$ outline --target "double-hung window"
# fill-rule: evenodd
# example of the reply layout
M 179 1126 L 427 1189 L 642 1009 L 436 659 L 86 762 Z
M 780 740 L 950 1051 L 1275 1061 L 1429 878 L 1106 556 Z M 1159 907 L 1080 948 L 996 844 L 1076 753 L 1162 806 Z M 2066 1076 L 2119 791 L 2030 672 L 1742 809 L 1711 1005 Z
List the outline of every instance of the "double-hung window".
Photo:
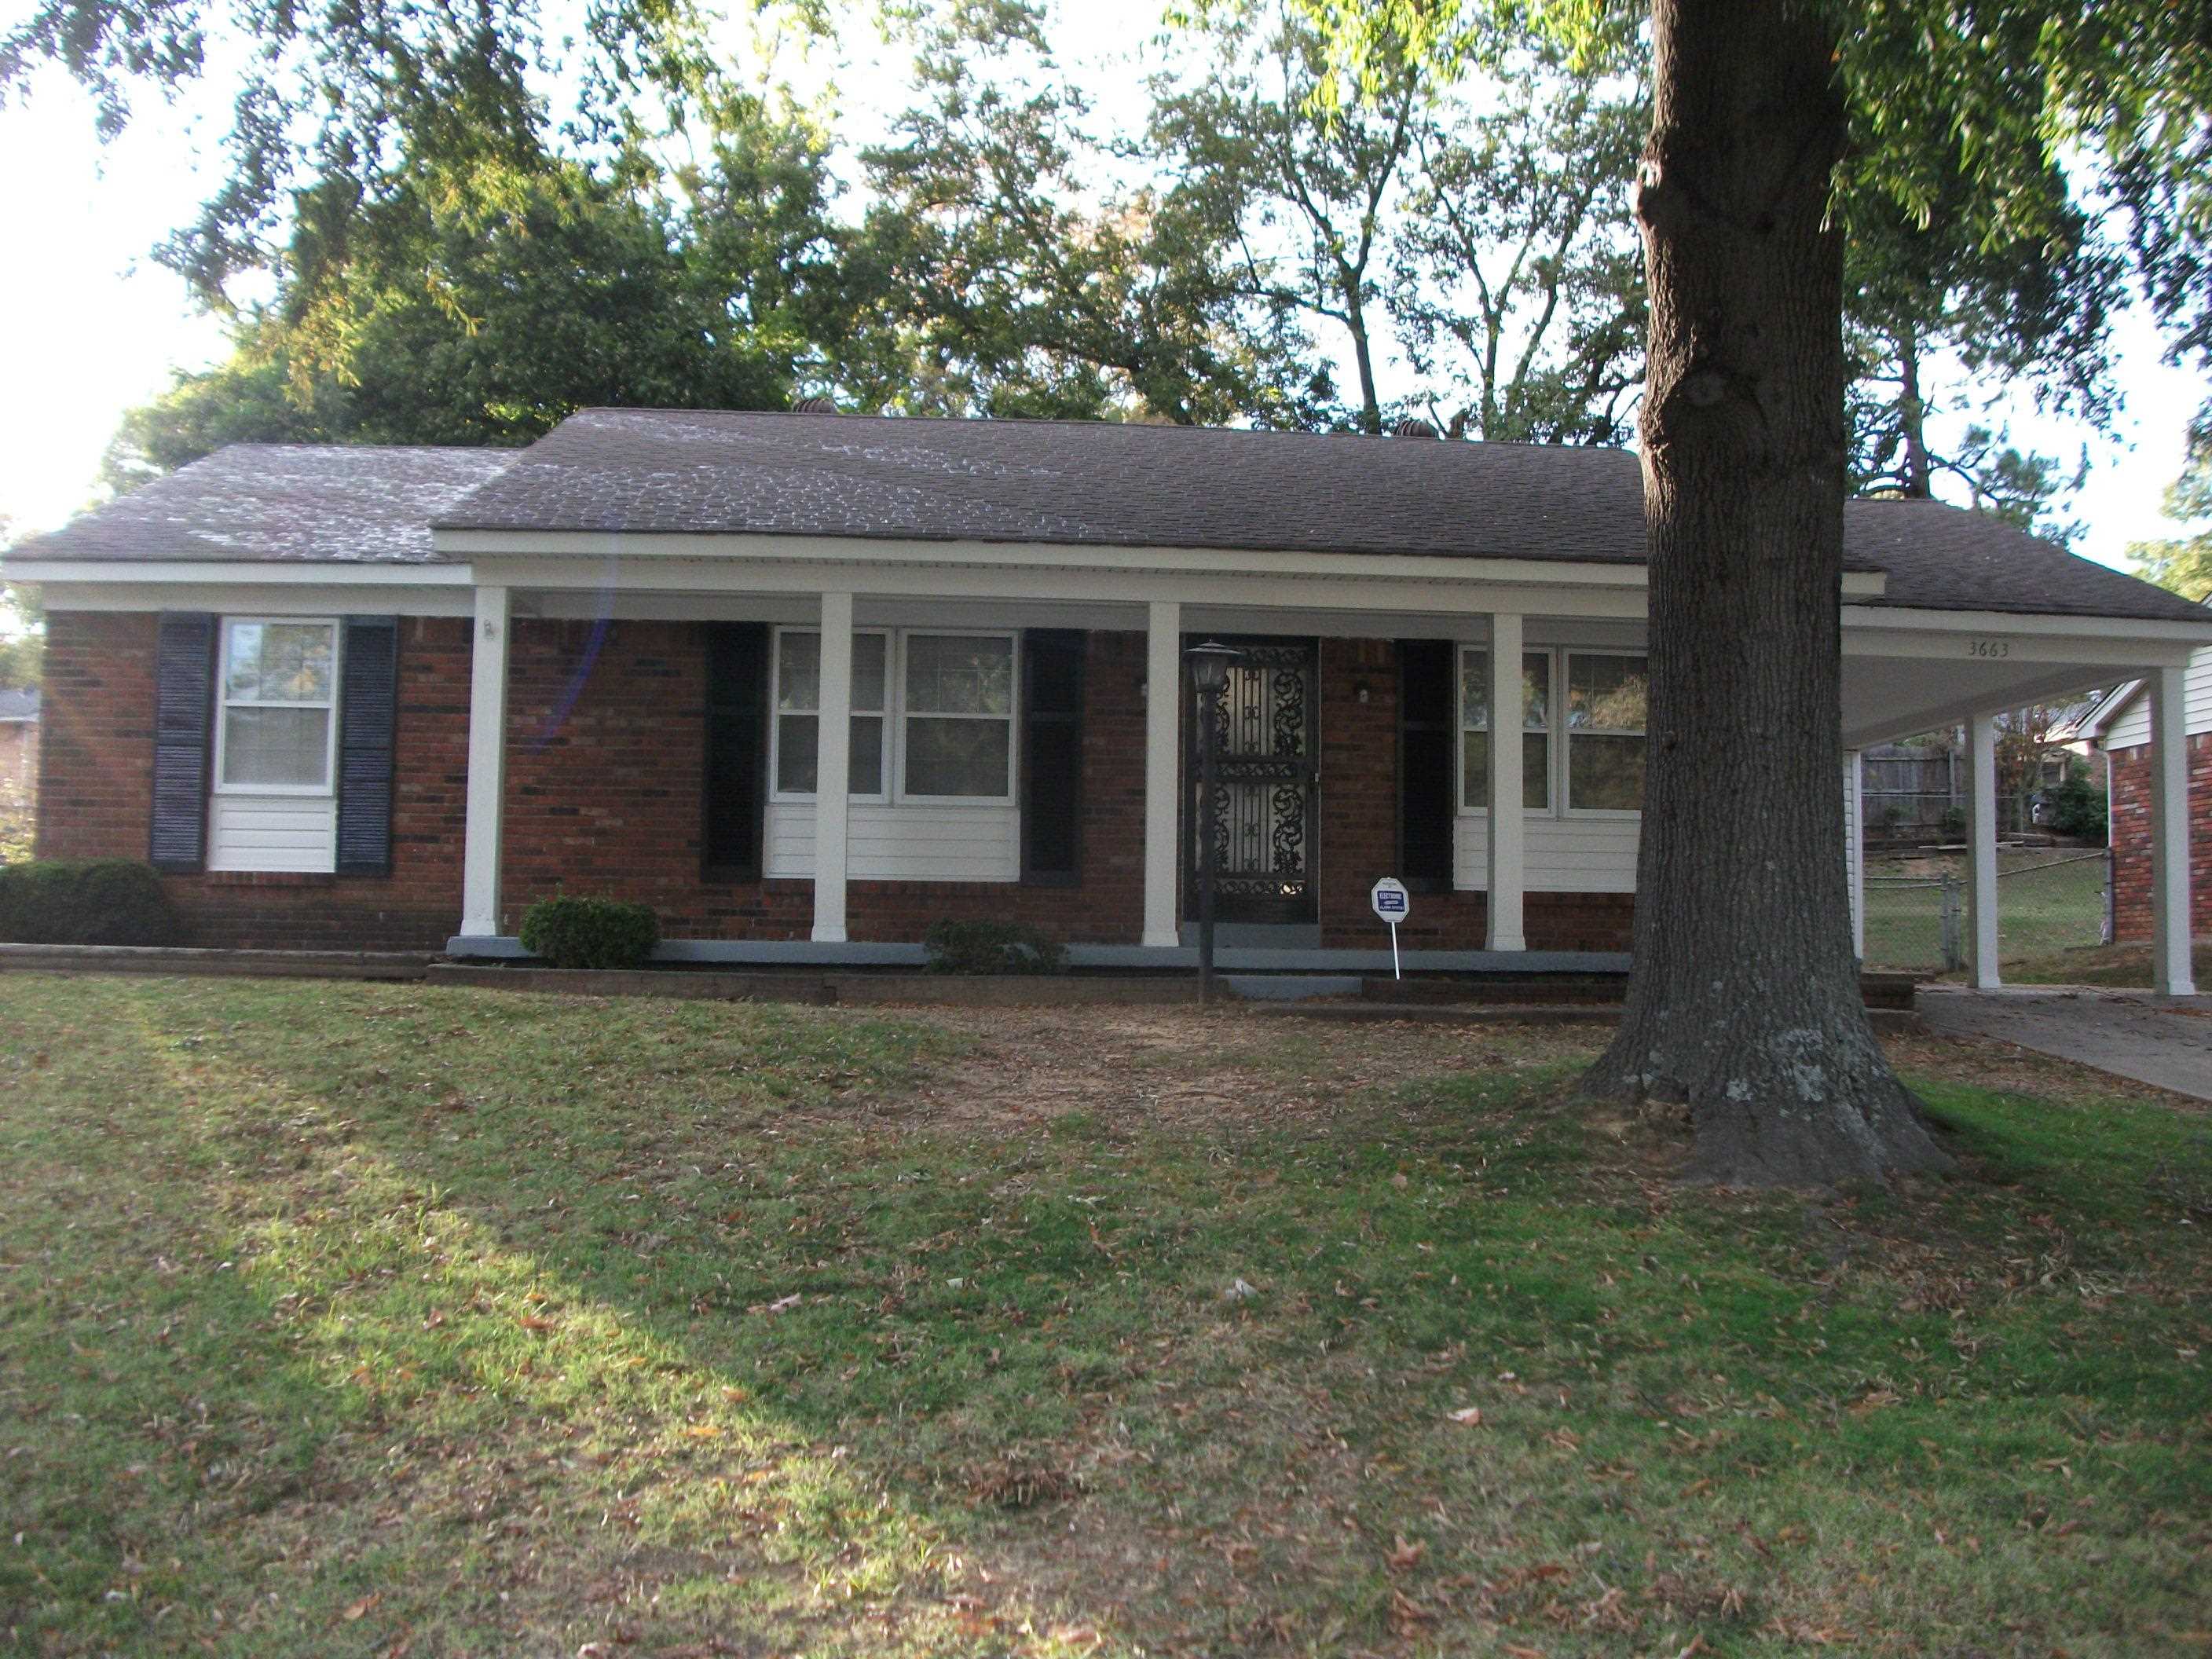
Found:
M 1486 810 L 1490 805 L 1491 655 L 1487 650 L 1475 649 L 1462 653 L 1462 805 L 1468 809 Z M 1522 747 L 1522 804 L 1525 809 L 1544 811 L 1550 805 L 1550 753 L 1549 750 L 1550 655 L 1543 651 L 1523 653 L 1522 665 L 1523 739 Z
M 904 669 L 901 719 L 901 793 L 908 799 L 1009 801 L 1012 795 L 1012 726 L 1014 710 L 1015 645 L 1012 635 L 909 632 L 902 635 Z
M 332 792 L 333 732 L 337 670 L 337 628 L 333 620 L 230 618 L 222 627 L 216 788 L 231 793 L 328 795 Z
M 1639 811 L 1643 802 L 1649 688 L 1648 659 L 1641 654 L 1569 651 L 1566 664 L 1566 721 L 1568 806 L 1571 811 L 1622 813 Z
M 1013 799 L 1016 649 L 1013 634 L 915 630 L 856 632 L 854 637 L 850 796 L 863 799 L 1006 803 Z M 775 794 L 779 799 L 807 799 L 817 793 L 821 639 L 817 630 L 788 629 L 778 631 L 775 675 Z
M 778 635 L 775 791 L 781 796 L 812 796 L 817 787 L 820 690 L 820 638 L 819 632 L 785 629 Z M 884 738 L 889 638 L 884 633 L 855 631 L 853 644 L 848 793 L 854 798 L 885 799 Z

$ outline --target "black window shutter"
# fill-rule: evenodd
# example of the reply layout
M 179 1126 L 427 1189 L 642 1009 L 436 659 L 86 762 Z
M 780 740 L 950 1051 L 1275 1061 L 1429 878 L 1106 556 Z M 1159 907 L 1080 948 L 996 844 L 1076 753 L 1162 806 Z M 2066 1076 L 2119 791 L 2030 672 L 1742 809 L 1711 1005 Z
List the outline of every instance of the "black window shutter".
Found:
M 703 793 L 702 866 L 708 878 L 723 881 L 759 880 L 763 869 L 768 732 L 769 636 L 766 624 L 743 623 L 706 623 L 706 775 Z
M 1079 629 L 1028 629 L 1024 634 L 1024 704 L 1022 819 L 1022 879 L 1040 885 L 1073 885 L 1078 882 L 1080 854 L 1082 720 L 1085 635 Z
M 1455 690 L 1456 647 L 1449 641 L 1402 640 L 1399 641 L 1401 722 L 1399 781 L 1400 876 L 1413 890 L 1447 890 L 1452 882 L 1456 806 L 1453 793 L 1456 709 Z
M 391 871 L 398 635 L 397 617 L 354 616 L 344 618 L 340 672 L 336 872 L 341 874 L 382 875 Z
M 156 699 L 149 862 L 164 872 L 198 872 L 204 866 L 214 668 L 217 618 L 210 613 L 162 613 L 157 628 Z

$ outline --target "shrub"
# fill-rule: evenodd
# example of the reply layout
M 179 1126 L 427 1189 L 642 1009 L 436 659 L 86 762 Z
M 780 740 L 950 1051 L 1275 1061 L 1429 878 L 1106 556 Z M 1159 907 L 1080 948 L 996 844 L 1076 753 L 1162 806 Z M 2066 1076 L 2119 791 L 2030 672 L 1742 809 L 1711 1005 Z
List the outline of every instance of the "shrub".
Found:
M 532 904 L 524 915 L 519 939 L 526 950 L 559 968 L 625 969 L 637 967 L 648 959 L 660 939 L 657 915 L 646 905 L 605 899 L 561 896 Z
M 2108 826 L 2106 795 L 2084 776 L 2071 776 L 2051 789 L 2051 827 L 2062 835 L 2083 840 L 2103 840 Z
M 0 866 L 0 940 L 21 943 L 117 945 L 162 945 L 179 943 L 185 935 L 184 925 L 151 866 L 137 860 L 38 860 Z
M 946 920 L 932 924 L 925 934 L 924 944 L 931 972 L 970 975 L 1038 975 L 1061 972 L 1066 965 L 1064 946 L 1024 924 L 990 921 L 959 921 Z
M 1945 841 L 1955 842 L 1965 838 L 1968 829 L 1967 813 L 1962 807 L 1948 806 L 1942 813 L 1939 822 L 1939 836 Z

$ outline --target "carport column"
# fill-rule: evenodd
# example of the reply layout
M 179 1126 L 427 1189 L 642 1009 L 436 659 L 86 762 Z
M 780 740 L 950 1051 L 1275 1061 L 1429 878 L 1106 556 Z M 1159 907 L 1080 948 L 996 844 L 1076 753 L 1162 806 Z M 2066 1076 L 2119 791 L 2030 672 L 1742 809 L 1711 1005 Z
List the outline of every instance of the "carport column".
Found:
M 2185 702 L 2185 668 L 2161 667 L 2148 678 L 2152 731 L 2150 753 L 2152 768 L 2151 836 L 2154 990 L 2162 996 L 2194 994 L 2191 938 L 2189 753 Z
M 1969 968 L 1971 982 L 1977 989 L 1996 989 L 2001 985 L 1998 956 L 1997 836 L 1994 717 L 1978 714 L 1969 720 L 1970 791 Z
M 817 942 L 846 942 L 854 597 L 850 592 L 830 592 L 822 596 L 819 660 L 815 865 L 812 939 Z
M 1524 859 L 1525 830 L 1523 759 L 1525 715 L 1522 662 L 1523 619 L 1519 613 L 1493 613 L 1491 617 L 1489 723 L 1489 807 L 1486 910 L 1486 947 L 1492 951 L 1524 951 Z
M 1177 913 L 1179 866 L 1178 812 L 1182 617 L 1179 601 L 1154 601 L 1149 605 L 1146 723 L 1144 890 L 1142 945 L 1150 947 L 1173 947 L 1180 942 Z
M 505 734 L 511 610 L 511 591 L 504 586 L 478 586 L 475 590 L 464 853 L 462 935 L 480 938 L 495 937 L 501 932 L 501 888 Z

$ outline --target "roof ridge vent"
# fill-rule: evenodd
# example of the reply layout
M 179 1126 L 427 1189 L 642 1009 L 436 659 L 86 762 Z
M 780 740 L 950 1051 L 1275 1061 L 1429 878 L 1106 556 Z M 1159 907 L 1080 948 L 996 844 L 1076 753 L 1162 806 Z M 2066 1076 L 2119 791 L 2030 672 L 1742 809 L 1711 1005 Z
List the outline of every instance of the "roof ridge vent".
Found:
M 795 415 L 835 415 L 840 412 L 834 398 L 828 395 L 812 395 L 800 399 L 791 405 L 789 412 Z
M 1392 436 L 1402 438 L 1423 438 L 1434 439 L 1438 435 L 1435 426 L 1427 420 L 1414 416 L 1399 420 L 1392 429 Z

